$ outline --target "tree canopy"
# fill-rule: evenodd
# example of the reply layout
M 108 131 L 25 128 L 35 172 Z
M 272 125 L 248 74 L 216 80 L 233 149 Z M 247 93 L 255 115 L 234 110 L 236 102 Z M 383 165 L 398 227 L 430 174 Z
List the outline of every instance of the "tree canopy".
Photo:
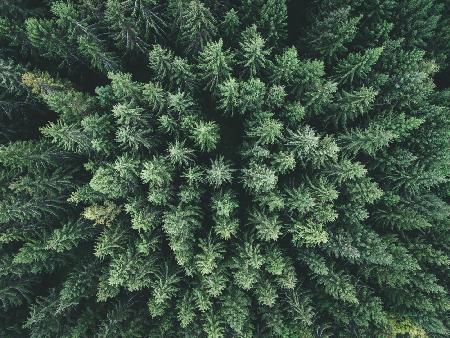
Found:
M 449 75 L 450 5 L 444 0 L 361 1 L 213 0 L 0 0 L 0 337 L 127 337 L 283 337 L 448 337 L 450 333 L 450 199 L 450 102 Z

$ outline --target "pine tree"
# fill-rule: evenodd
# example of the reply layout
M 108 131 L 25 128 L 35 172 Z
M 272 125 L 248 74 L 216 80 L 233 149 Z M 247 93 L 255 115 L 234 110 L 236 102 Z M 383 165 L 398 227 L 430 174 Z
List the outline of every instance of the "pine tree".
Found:
M 186 3 L 179 2 L 175 18 L 178 25 L 179 34 L 180 34 L 179 38 L 185 49 L 185 54 L 194 53 L 194 55 L 205 48 L 208 43 L 212 41 L 215 36 L 217 28 L 216 27 L 216 21 L 208 8 L 205 4 L 198 0 L 193 0 Z
M 200 62 L 198 66 L 201 72 L 201 77 L 205 83 L 207 88 L 212 89 L 216 87 L 219 83 L 228 78 L 231 74 L 231 65 L 233 61 L 233 56 L 229 50 L 223 50 L 223 41 L 219 40 L 218 42 L 214 42 L 207 44 L 200 54 L 199 57 Z
M 317 18 L 308 33 L 306 39 L 306 44 L 312 53 L 317 53 L 322 56 L 327 60 L 334 58 L 340 53 L 344 52 L 348 49 L 344 46 L 351 42 L 355 36 L 357 31 L 357 26 L 361 19 L 361 16 L 352 17 L 350 13 L 351 7 L 343 7 L 329 13 L 323 13 L 322 15 L 327 17 Z
M 373 66 L 378 60 L 380 56 L 383 51 L 382 47 L 365 50 L 364 54 L 360 53 L 351 53 L 343 60 L 338 62 L 334 71 L 336 79 L 340 82 L 348 82 L 352 83 L 356 79 L 367 77 L 371 70 Z
M 239 58 L 242 60 L 239 62 L 249 75 L 249 77 L 253 77 L 257 75 L 263 69 L 267 67 L 268 62 L 267 58 L 270 52 L 265 46 L 265 40 L 258 34 L 255 24 L 247 29 L 242 33 L 242 41 L 240 42 L 241 52 Z

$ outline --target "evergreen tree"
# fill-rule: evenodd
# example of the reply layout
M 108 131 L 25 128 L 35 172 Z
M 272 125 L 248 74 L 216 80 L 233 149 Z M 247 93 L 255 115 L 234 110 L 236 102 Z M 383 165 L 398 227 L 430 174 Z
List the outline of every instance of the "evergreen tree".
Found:
M 270 52 L 265 46 L 265 41 L 258 33 L 255 24 L 247 29 L 242 33 L 242 41 L 240 42 L 241 52 L 240 57 L 242 66 L 248 73 L 250 77 L 256 76 L 262 69 L 266 68 L 268 62 L 267 57 Z
M 191 0 L 193 1 L 185 2 L 175 1 L 178 10 L 174 13 L 175 19 L 178 24 L 179 38 L 185 49 L 185 54 L 193 53 L 195 54 L 205 48 L 207 44 L 213 39 L 216 33 L 216 21 L 207 6 L 199 0 Z

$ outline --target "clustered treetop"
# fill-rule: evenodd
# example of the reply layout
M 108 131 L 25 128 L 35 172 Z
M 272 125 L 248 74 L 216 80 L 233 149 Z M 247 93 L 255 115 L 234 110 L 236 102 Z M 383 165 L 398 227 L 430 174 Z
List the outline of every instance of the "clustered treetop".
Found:
M 0 337 L 8 337 L 340 337 L 444 337 L 450 335 L 449 311 L 450 221 L 450 93 L 444 84 L 436 86 L 433 79 L 449 72 L 446 57 L 450 51 L 450 4 L 439 0 L 316 1 L 258 0 L 48 0 L 0 1 Z

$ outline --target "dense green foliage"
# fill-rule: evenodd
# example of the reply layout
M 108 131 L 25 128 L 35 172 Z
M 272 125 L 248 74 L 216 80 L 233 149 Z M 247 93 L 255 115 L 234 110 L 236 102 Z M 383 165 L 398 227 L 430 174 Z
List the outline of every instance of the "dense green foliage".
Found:
M 449 337 L 450 282 L 450 90 L 446 89 L 450 34 L 449 3 L 441 0 L 326 0 L 322 1 L 238 0 L 0 0 L 0 337 L 289 337 Z

